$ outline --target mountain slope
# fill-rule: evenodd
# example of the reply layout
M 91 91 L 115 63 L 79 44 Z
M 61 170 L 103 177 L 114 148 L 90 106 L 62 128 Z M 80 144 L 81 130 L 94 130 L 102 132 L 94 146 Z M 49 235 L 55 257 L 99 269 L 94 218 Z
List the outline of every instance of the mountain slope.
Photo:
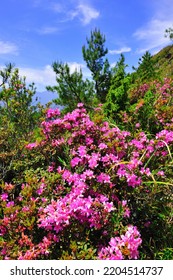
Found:
M 164 48 L 156 54 L 153 56 L 154 64 L 154 65 L 159 72 L 161 77 L 163 78 L 168 77 L 172 77 L 173 79 L 173 45 L 169 45 Z

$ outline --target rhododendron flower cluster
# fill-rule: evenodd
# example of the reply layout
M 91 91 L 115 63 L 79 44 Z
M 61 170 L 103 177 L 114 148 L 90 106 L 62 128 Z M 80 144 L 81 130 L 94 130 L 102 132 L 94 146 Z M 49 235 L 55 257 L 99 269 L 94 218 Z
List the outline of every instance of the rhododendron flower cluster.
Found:
M 139 255 L 139 249 L 142 242 L 142 238 L 135 224 L 135 211 L 133 198 L 134 192 L 145 194 L 150 192 L 146 181 L 156 181 L 162 177 L 163 181 L 166 177 L 163 169 L 159 170 L 160 165 L 164 166 L 165 161 L 171 156 L 170 148 L 173 143 L 173 132 L 168 129 L 162 130 L 153 137 L 140 131 L 134 135 L 127 131 L 123 131 L 116 127 L 111 127 L 108 122 L 91 120 L 81 102 L 77 109 L 61 117 L 58 109 L 49 109 L 46 114 L 46 119 L 41 123 L 43 135 L 42 140 L 26 145 L 29 156 L 40 155 L 44 163 L 44 178 L 40 175 L 43 170 L 39 171 L 39 176 L 29 176 L 28 183 L 22 184 L 20 193 L 13 199 L 13 185 L 4 185 L 0 199 L 3 206 L 6 210 L 1 220 L 0 233 L 3 239 L 3 249 L 1 253 L 1 258 L 34 259 L 45 258 L 58 255 L 63 258 L 65 254 L 61 249 L 70 244 L 72 252 L 70 256 L 75 258 L 77 249 L 69 242 L 75 242 L 81 235 L 82 241 L 90 240 L 90 247 L 89 252 L 94 251 L 95 258 L 102 259 L 137 259 Z M 8 235 L 8 231 L 13 229 L 19 222 L 18 233 L 22 232 L 20 238 L 16 235 L 16 241 L 18 252 L 14 254 L 10 253 L 11 247 L 5 241 Z M 148 217 L 143 217 L 143 227 L 150 222 Z M 21 211 L 23 216 L 21 220 Z
M 80 223 L 88 223 L 90 227 L 94 227 L 99 230 L 103 225 L 107 223 L 108 219 L 108 213 L 114 210 L 113 203 L 110 203 L 106 197 L 102 195 L 98 196 L 94 199 L 90 196 L 86 198 L 82 196 L 81 190 L 81 186 L 78 187 L 63 198 L 56 201 L 52 201 L 50 205 L 47 206 L 44 210 L 45 215 L 42 215 L 40 219 L 40 226 L 48 230 L 53 230 L 57 233 L 63 230 L 66 226 L 70 224 L 70 219 L 74 218 L 80 221 Z
M 142 242 L 142 239 L 140 238 L 140 234 L 136 227 L 130 225 L 125 233 L 119 237 L 112 237 L 109 243 L 109 247 L 102 248 L 98 255 L 99 255 L 99 259 L 112 260 L 134 259 L 137 259 L 139 254 L 138 249 Z

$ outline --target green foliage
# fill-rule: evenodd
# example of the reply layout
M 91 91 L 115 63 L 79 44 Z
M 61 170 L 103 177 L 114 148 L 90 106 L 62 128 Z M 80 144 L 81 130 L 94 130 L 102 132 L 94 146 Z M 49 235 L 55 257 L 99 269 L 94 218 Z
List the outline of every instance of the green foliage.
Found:
M 170 40 L 173 40 L 173 28 L 170 27 L 166 29 L 165 32 L 165 37 L 169 37 Z
M 141 250 L 141 259 L 172 259 L 172 255 L 169 249 L 173 247 L 172 236 L 173 232 L 172 217 L 171 209 L 172 199 L 172 188 L 171 183 L 167 185 L 162 182 L 151 182 L 153 181 L 144 183 L 139 189 L 136 189 L 134 193 L 130 197 L 133 209 L 137 210 L 133 212 L 132 217 L 137 222 L 137 226 L 140 227 L 140 231 L 143 237 L 143 242 Z M 152 164 L 153 172 L 154 173 L 155 164 Z M 144 216 L 145 212 L 145 221 L 147 222 L 142 222 Z M 151 166 L 151 162 L 150 164 L 147 166 Z
M 129 65 L 125 64 L 125 58 L 123 54 L 121 54 L 119 60 L 116 64 L 115 66 L 112 70 L 112 73 L 111 86 L 114 90 L 115 89 L 122 85 L 124 80 L 127 75 L 125 68 Z
M 0 76 L 2 80 L 2 84 L 1 82 L 0 87 L 6 83 L 10 77 L 11 74 L 14 67 L 15 66 L 11 63 L 10 63 L 6 64 L 6 65 L 5 69 L 1 70 L 0 71 Z
M 113 69 L 113 75 L 111 81 L 111 85 L 108 93 L 106 97 L 106 101 L 104 105 L 103 106 L 105 112 L 107 116 L 113 118 L 111 119 L 116 120 L 116 124 L 118 121 L 118 114 L 120 111 L 124 111 L 127 107 L 128 103 L 128 90 L 131 84 L 131 76 L 126 73 L 125 69 L 127 66 L 125 63 L 125 59 L 124 55 L 121 54 L 120 60 L 118 61 L 116 65 Z
M 173 248 L 168 248 L 170 247 L 166 248 L 165 248 L 159 252 L 156 252 L 155 257 L 154 255 L 154 259 L 159 260 L 173 260 Z
M 139 79 L 141 84 L 147 81 L 150 81 L 158 77 L 158 75 L 157 71 L 154 66 L 154 62 L 150 53 L 151 52 L 146 51 L 146 52 L 139 60 L 138 64 L 139 64 L 138 68 L 134 68 L 135 72 L 136 71 L 134 75 L 135 79 Z
M 158 75 L 162 80 L 166 77 L 171 78 L 173 78 L 173 46 L 171 45 L 169 45 L 167 46 L 159 51 L 159 52 L 152 57 L 152 61 L 153 59 L 155 69 L 158 74 Z
M 35 93 L 35 89 L 34 84 L 27 86 L 24 78 L 20 78 L 18 68 L 14 69 L 10 63 L 5 69 L 1 71 L 2 82 L 0 92 L 0 156 L 0 180 L 3 179 L 7 181 L 11 181 L 14 177 L 16 172 L 14 167 L 15 163 L 22 157 L 24 146 L 25 141 L 30 139 L 30 134 L 37 125 L 40 118 L 42 114 L 42 106 L 38 104 L 37 106 L 32 104 Z
M 137 128 L 134 128 L 134 124 L 138 124 L 139 126 L 138 128 L 146 132 L 146 133 L 155 134 L 163 129 L 171 127 L 171 120 L 173 117 L 173 112 L 172 108 L 173 104 L 173 97 L 172 93 L 173 87 L 173 83 L 172 79 L 165 79 L 161 82 L 159 81 L 155 81 L 135 87 L 129 89 L 128 94 L 129 103 L 128 110 L 124 113 L 126 113 L 127 124 L 129 125 L 131 122 L 131 129 L 128 125 L 128 129 L 133 130 Z M 122 120 L 123 123 L 123 117 Z
M 93 83 L 87 79 L 83 81 L 83 77 L 82 70 L 78 71 L 76 70 L 72 73 L 70 72 L 70 68 L 68 64 L 66 63 L 64 64 L 60 62 L 54 62 L 53 65 L 53 69 L 56 74 L 56 79 L 57 85 L 52 87 L 50 86 L 47 87 L 47 91 L 48 90 L 59 93 L 58 94 L 58 98 L 54 100 L 55 103 L 64 107 L 64 112 L 66 112 L 71 111 L 75 109 L 78 103 L 83 103 L 89 109 L 91 109 L 93 97 L 94 97 L 94 92 Z
M 129 80 L 129 78 L 126 78 L 122 84 L 122 85 L 115 89 L 114 90 L 112 86 L 109 91 L 106 99 L 106 103 L 104 105 L 105 111 L 108 116 L 112 115 L 112 116 L 115 120 L 117 117 L 116 113 L 120 112 L 121 110 L 125 110 L 125 109 L 127 105 L 127 92 Z
M 58 62 L 53 63 L 53 68 L 56 75 L 57 85 L 46 89 L 59 93 L 55 103 L 64 107 L 63 114 L 76 108 L 77 104 L 83 103 L 92 118 L 85 115 L 85 109 L 79 104 L 79 108 L 72 113 L 65 115 L 63 120 L 56 118 L 52 109 L 46 110 L 40 105 L 33 106 L 35 90 L 34 84 L 27 86 L 25 79 L 20 77 L 18 69 L 14 69 L 13 64 L 8 64 L 5 69 L 0 71 L 1 80 L 0 88 L 0 219 L 2 235 L 0 238 L 1 258 L 20 259 L 88 259 L 92 260 L 97 259 L 99 248 L 107 245 L 113 236 L 123 235 L 125 231 L 124 224 L 135 224 L 141 233 L 142 243 L 140 250 L 140 259 L 157 259 L 162 260 L 173 259 L 173 226 L 172 221 L 173 213 L 172 200 L 173 174 L 172 170 L 173 156 L 172 134 L 173 128 L 173 80 L 168 78 L 161 79 L 160 72 L 165 77 L 171 73 L 172 46 L 164 49 L 153 58 L 148 51 L 139 61 L 139 66 L 133 74 L 126 74 L 125 58 L 122 54 L 115 67 L 111 69 L 108 60 L 104 58 L 108 51 L 104 46 L 105 38 L 96 28 L 87 39 L 87 45 L 82 48 L 84 59 L 92 74 L 93 82 L 83 79 L 82 70 L 71 73 L 69 65 Z M 64 214 L 72 202 L 78 202 L 68 200 L 71 192 L 76 191 L 83 180 L 87 184 L 87 188 L 80 198 L 88 198 L 93 201 L 88 209 L 92 210 L 103 223 L 91 227 L 86 218 L 82 223 L 80 208 L 69 219 L 60 233 L 54 232 L 51 225 L 49 229 L 38 227 L 38 220 L 46 216 L 45 209 L 52 211 L 56 202 L 61 201 L 65 205 L 61 209 Z M 106 214 L 103 206 L 97 199 L 97 195 L 106 197 L 112 202 L 115 209 Z M 101 174 L 112 178 L 110 183 L 97 180 Z M 135 175 L 140 182 L 136 187 L 129 186 L 129 180 L 135 180 Z M 127 259 L 129 252 L 126 247 L 121 250 Z M 168 73 L 165 66 L 165 60 L 170 67 Z M 47 114 L 46 120 L 42 118 L 44 110 Z M 104 104 L 93 110 L 100 101 Z M 35 141 L 28 145 L 28 150 L 24 149 L 27 143 Z M 82 154 L 82 148 L 86 148 L 86 154 Z M 172 28 L 167 31 L 171 38 Z M 159 71 L 161 63 L 164 69 Z M 67 204 L 62 201 L 67 197 Z M 89 177 L 88 172 L 95 174 Z M 68 171 L 68 176 L 62 175 Z M 2 197 L 7 194 L 8 198 Z
M 105 55 L 108 53 L 108 49 L 104 46 L 106 40 L 104 35 L 101 34 L 100 30 L 95 29 L 95 30 L 91 32 L 90 38 L 87 38 L 87 46 L 84 45 L 82 48 L 83 57 L 87 65 L 87 66 L 91 72 L 93 79 L 95 83 L 95 87 L 96 95 L 100 102 L 104 103 L 110 86 L 111 76 L 111 72 L 110 65 L 107 59 L 104 59 Z

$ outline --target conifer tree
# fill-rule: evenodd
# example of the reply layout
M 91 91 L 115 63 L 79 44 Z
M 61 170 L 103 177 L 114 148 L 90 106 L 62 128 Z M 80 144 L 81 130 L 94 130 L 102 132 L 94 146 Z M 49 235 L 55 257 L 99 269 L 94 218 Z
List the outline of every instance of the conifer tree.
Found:
M 77 68 L 73 73 L 70 72 L 70 68 L 68 64 L 66 63 L 58 62 L 54 62 L 52 66 L 53 66 L 53 69 L 56 74 L 56 79 L 57 85 L 55 86 L 46 86 L 47 90 L 55 92 L 57 92 L 59 97 L 54 100 L 55 104 L 60 105 L 64 107 L 64 112 L 68 112 L 71 111 L 75 109 L 78 103 L 82 103 L 84 104 L 86 108 L 91 109 L 92 100 L 94 95 L 94 92 L 93 83 L 87 79 L 85 81 L 83 78 L 82 70 L 78 71 L 77 72 Z
M 104 105 L 104 107 L 106 115 L 114 119 L 118 120 L 117 116 L 117 112 L 122 111 L 120 110 L 125 110 L 128 102 L 128 96 L 127 92 L 129 88 L 131 80 L 129 75 L 127 74 L 125 68 L 126 70 L 127 65 L 125 63 L 125 58 L 123 54 L 121 54 L 120 57 L 119 61 L 117 62 L 115 66 L 112 70 L 112 76 L 110 88 L 106 97 L 106 101 Z
M 171 28 L 166 29 L 165 32 L 165 37 L 169 37 L 170 40 L 173 40 L 173 28 L 169 27 Z
M 9 79 L 12 72 L 14 68 L 14 64 L 10 63 L 6 64 L 6 67 L 2 70 L 0 70 L 0 77 L 1 81 L 0 86 L 1 88 L 6 82 L 7 84 L 8 79 Z
M 118 61 L 113 69 L 112 68 L 112 72 L 111 87 L 112 87 L 116 89 L 118 87 L 122 85 L 123 81 L 126 76 L 127 75 L 125 70 L 127 66 L 125 63 L 125 58 L 123 54 L 121 54 L 120 57 L 119 61 Z
M 140 81 L 143 82 L 151 80 L 156 78 L 157 76 L 157 72 L 154 66 L 154 61 L 152 57 L 152 56 L 149 51 L 145 51 L 147 52 L 139 59 L 138 65 L 139 64 L 138 68 L 133 67 L 134 70 L 136 70 L 136 74 L 137 78 L 140 78 Z
M 105 46 L 105 36 L 97 29 L 93 30 L 95 31 L 91 31 L 91 35 L 90 38 L 87 38 L 87 46 L 84 45 L 82 48 L 83 57 L 87 65 L 87 66 L 91 72 L 95 85 L 95 89 L 96 95 L 100 102 L 104 103 L 110 86 L 111 76 L 111 72 L 110 65 L 107 58 L 103 59 L 108 52 L 108 50 Z

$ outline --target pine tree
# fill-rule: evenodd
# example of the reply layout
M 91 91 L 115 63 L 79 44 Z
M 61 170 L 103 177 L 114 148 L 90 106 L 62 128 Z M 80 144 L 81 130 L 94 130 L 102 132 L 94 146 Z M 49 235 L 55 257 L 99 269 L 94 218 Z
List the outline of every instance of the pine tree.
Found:
M 165 37 L 169 37 L 170 40 L 173 40 L 173 28 L 169 27 L 171 28 L 166 29 L 165 32 Z
M 95 29 L 94 31 L 91 31 L 91 35 L 90 38 L 87 38 L 87 46 L 84 45 L 82 48 L 83 57 L 87 65 L 87 66 L 91 72 L 95 85 L 95 89 L 96 95 L 100 102 L 104 103 L 110 86 L 111 76 L 111 72 L 110 65 L 107 58 L 104 59 L 105 55 L 108 53 L 108 49 L 104 47 L 106 41 L 105 36 L 101 34 L 100 30 Z
M 127 66 L 125 63 L 125 58 L 123 54 L 122 53 L 118 62 L 117 62 L 115 66 L 112 70 L 112 75 L 111 84 L 110 88 L 106 97 L 106 101 L 104 105 L 104 108 L 107 115 L 108 116 L 117 121 L 118 119 L 117 113 L 122 110 L 125 110 L 128 103 L 128 95 L 127 93 L 131 82 L 130 75 L 127 74 L 125 70 Z
M 147 52 L 139 59 L 138 65 L 139 64 L 138 68 L 133 67 L 134 70 L 136 70 L 135 76 L 140 79 L 141 82 L 145 82 L 157 78 L 158 74 L 154 66 L 154 61 L 152 57 L 152 56 L 149 51 L 145 51 Z
M 122 85 L 123 81 L 126 76 L 127 75 L 125 70 L 127 66 L 125 63 L 125 58 L 123 54 L 121 54 L 120 57 L 119 61 L 117 62 L 115 66 L 112 70 L 112 73 L 111 86 L 116 89 L 118 87 Z
M 14 64 L 10 63 L 6 64 L 6 67 L 2 70 L 0 70 L 0 74 L 1 82 L 0 87 L 2 87 L 6 82 L 7 84 L 8 79 L 9 79 L 12 72 L 14 68 Z
M 55 103 L 64 107 L 64 112 L 68 112 L 74 110 L 76 107 L 78 103 L 83 103 L 87 109 L 92 109 L 91 105 L 94 94 L 94 90 L 93 83 L 87 79 L 85 81 L 83 78 L 82 70 L 78 71 L 76 70 L 72 73 L 70 72 L 70 68 L 68 64 L 66 63 L 58 62 L 54 62 L 52 66 L 53 66 L 53 69 L 56 74 L 56 79 L 57 85 L 52 87 L 47 85 L 46 89 L 50 91 L 57 92 L 59 97 L 54 100 Z

